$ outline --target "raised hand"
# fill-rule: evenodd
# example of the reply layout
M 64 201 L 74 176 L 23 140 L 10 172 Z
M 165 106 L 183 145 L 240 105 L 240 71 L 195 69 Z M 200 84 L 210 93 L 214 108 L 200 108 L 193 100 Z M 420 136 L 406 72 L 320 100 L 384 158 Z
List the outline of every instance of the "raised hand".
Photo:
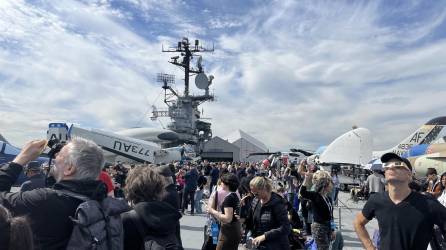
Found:
M 13 162 L 18 164 L 24 166 L 31 161 L 35 160 L 43 151 L 45 148 L 47 144 L 47 140 L 34 140 L 25 144 L 21 151 L 15 158 Z

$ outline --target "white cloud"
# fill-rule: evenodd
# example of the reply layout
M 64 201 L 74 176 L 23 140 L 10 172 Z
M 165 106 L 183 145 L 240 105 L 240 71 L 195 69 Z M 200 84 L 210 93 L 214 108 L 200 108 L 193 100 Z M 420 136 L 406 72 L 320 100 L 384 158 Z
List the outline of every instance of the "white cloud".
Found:
M 157 58 L 159 48 L 158 44 L 151 44 L 126 29 L 103 16 L 84 17 L 83 14 L 89 14 L 89 8 L 74 2 L 64 2 L 57 6 L 58 12 L 54 14 L 17 2 L 2 10 L 4 23 L 0 26 L 12 31 L 1 38 L 11 43 L 15 40 L 22 51 L 21 55 L 12 54 L 13 47 L 7 47 L 0 50 L 1 58 L 1 74 L 3 79 L 0 85 L 0 96 L 5 108 L 1 107 L 2 117 L 7 117 L 11 120 L 0 122 L 1 133 L 8 135 L 12 123 L 24 124 L 23 119 L 17 120 L 19 116 L 29 119 L 26 126 L 31 122 L 36 130 L 38 122 L 40 131 L 44 131 L 49 120 L 64 120 L 82 123 L 93 123 L 88 125 L 115 129 L 127 127 L 126 121 L 136 121 L 142 113 L 140 105 L 147 96 L 155 97 L 157 93 L 151 93 L 152 80 L 158 67 L 149 67 L 155 62 L 161 61 L 161 57 Z M 10 138 L 21 143 L 28 139 L 27 135 L 17 136 L 14 132 Z M 63 18 L 71 19 L 69 23 L 64 22 Z
M 378 4 L 347 6 L 332 2 L 326 6 L 322 6 L 316 1 L 308 2 L 301 10 L 302 2 L 283 1 L 275 3 L 286 5 L 286 8 L 261 9 L 253 13 L 250 18 L 261 16 L 265 19 L 256 18 L 247 32 L 233 36 L 223 35 L 219 42 L 232 55 L 238 55 L 233 67 L 230 71 L 238 71 L 243 77 L 232 81 L 248 91 L 243 94 L 256 96 L 256 99 L 243 97 L 247 101 L 239 106 L 246 110 L 241 117 L 247 117 L 244 127 L 264 131 L 262 139 L 269 145 L 282 144 L 281 148 L 294 143 L 315 146 L 321 143 L 327 143 L 356 124 L 370 128 L 376 136 L 375 143 L 377 147 L 385 147 L 396 143 L 417 127 L 434 116 L 443 115 L 438 110 L 439 96 L 445 91 L 440 82 L 446 79 L 443 73 L 445 68 L 444 60 L 445 44 L 441 41 L 434 41 L 423 46 L 394 49 L 390 46 L 397 42 L 408 44 L 406 37 L 425 37 L 420 30 L 411 31 L 410 29 L 393 34 L 394 30 L 378 24 L 379 15 Z M 383 112 L 388 119 L 401 113 L 408 117 L 403 121 L 408 124 L 399 129 L 393 126 L 379 126 Z M 444 22 L 443 14 L 422 22 L 429 27 L 435 27 Z M 381 96 L 393 100 L 399 98 L 399 102 L 389 102 L 378 104 L 371 101 Z M 240 116 L 235 116 L 233 123 L 240 123 Z M 290 124 L 295 124 L 295 129 L 290 129 Z M 417 42 L 412 38 L 411 43 Z

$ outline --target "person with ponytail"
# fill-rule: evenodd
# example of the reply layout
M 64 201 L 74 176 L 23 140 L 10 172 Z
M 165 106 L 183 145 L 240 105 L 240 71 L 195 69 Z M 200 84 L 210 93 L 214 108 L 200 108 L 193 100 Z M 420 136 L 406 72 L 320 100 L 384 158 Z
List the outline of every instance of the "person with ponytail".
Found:
M 29 250 L 33 249 L 33 237 L 31 228 L 28 222 L 25 217 L 12 217 L 11 213 L 7 210 L 4 206 L 0 205 L 0 250 Z
M 331 194 L 333 187 L 332 179 L 329 172 L 322 170 L 318 170 L 313 174 L 309 172 L 305 172 L 305 178 L 302 186 L 300 190 L 300 195 L 304 198 L 311 200 L 313 211 L 313 222 L 311 226 L 311 232 L 319 250 L 329 250 L 330 242 L 335 237 L 333 225 L 333 203 L 331 199 Z M 315 191 L 309 191 L 310 179 L 312 179 L 313 187 Z

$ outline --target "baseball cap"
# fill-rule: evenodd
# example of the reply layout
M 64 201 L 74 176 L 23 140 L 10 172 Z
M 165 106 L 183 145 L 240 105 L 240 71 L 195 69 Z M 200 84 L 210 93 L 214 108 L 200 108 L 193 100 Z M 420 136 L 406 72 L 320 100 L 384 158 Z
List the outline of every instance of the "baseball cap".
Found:
M 393 159 L 395 159 L 405 163 L 405 165 L 410 169 L 408 170 L 412 171 L 412 166 L 409 160 L 398 155 L 394 153 L 390 152 L 391 153 L 387 153 L 381 156 L 381 161 L 383 164 L 388 162 Z
M 26 171 L 39 171 L 41 170 L 41 166 L 39 162 L 37 161 L 32 161 L 30 162 L 29 162 L 25 168 Z

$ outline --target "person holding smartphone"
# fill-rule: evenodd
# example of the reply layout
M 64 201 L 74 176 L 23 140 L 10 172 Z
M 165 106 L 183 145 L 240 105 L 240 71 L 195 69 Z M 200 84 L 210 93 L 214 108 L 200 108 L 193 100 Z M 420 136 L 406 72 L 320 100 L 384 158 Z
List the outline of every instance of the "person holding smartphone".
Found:
M 229 173 L 222 175 L 220 179 L 221 183 L 221 188 L 229 193 L 223 200 L 220 211 L 216 210 L 209 206 L 206 211 L 220 222 L 220 231 L 216 248 L 218 250 L 237 250 L 239 244 L 241 240 L 241 225 L 238 215 L 240 208 L 240 200 L 236 192 L 239 185 L 239 182 L 235 174 Z
M 250 182 L 250 190 L 254 197 L 246 221 L 246 230 L 251 232 L 253 246 L 262 250 L 274 250 L 278 249 L 285 250 L 290 250 L 290 245 L 288 237 L 291 231 L 291 228 L 286 207 L 286 200 L 275 192 L 272 192 L 272 184 L 271 180 L 263 176 L 254 177 Z

